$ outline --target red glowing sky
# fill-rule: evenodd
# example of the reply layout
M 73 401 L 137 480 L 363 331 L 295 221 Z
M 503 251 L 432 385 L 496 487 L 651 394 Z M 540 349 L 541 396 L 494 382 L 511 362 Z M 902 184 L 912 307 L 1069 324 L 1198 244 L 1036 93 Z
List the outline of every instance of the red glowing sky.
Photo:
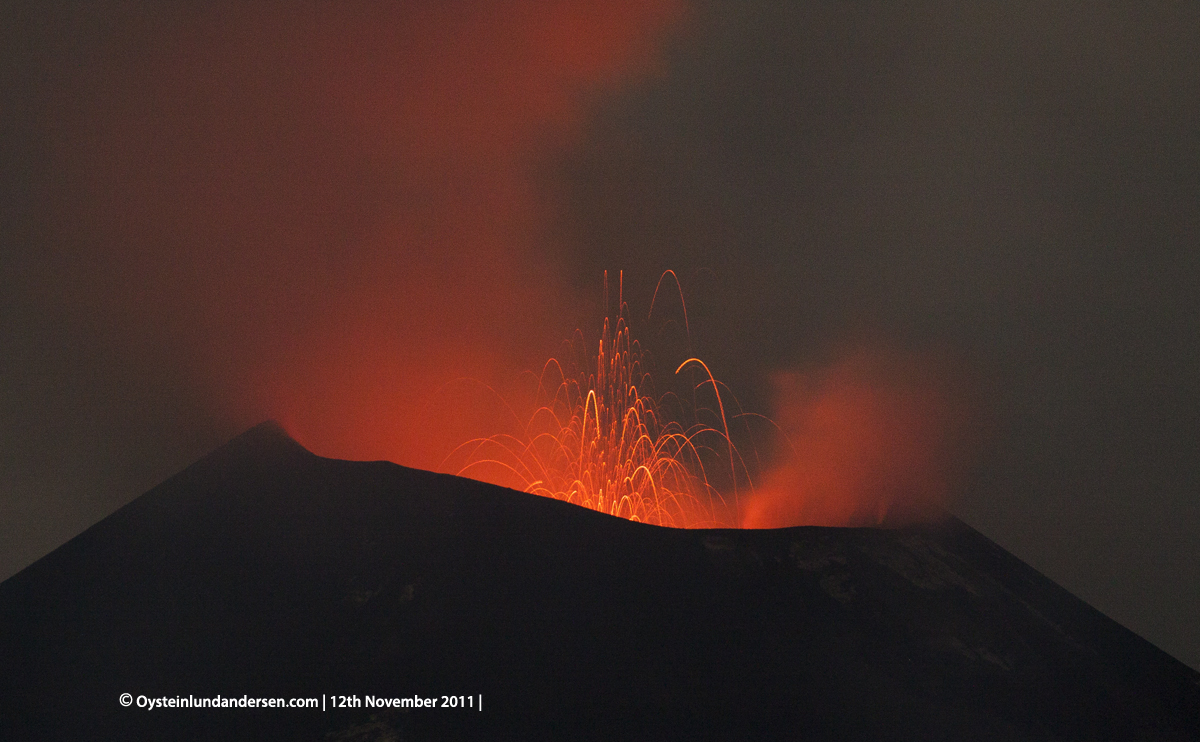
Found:
M 298 11 L 256 6 L 221 12 L 189 8 L 117 19 L 93 50 L 95 66 L 55 100 L 61 132 L 51 142 L 54 161 L 78 181 L 65 197 L 82 219 L 62 229 L 96 247 L 83 264 L 72 251 L 46 274 L 80 314 L 98 310 L 117 353 L 177 368 L 224 415 L 247 425 L 265 417 L 277 418 L 302 442 L 323 455 L 435 467 L 467 409 L 423 416 L 418 430 L 415 413 L 442 384 L 464 376 L 501 385 L 570 333 L 571 306 L 543 228 L 545 207 L 535 176 L 548 155 L 571 143 L 596 97 L 656 73 L 659 43 L 684 11 L 677 1 L 639 2 L 446 2 L 380 6 L 324 4 Z
M 579 140 L 597 101 L 664 76 L 663 44 L 684 29 L 682 2 L 553 3 L 465 2 L 391 6 L 323 5 L 283 15 L 263 5 L 220 13 L 196 8 L 131 14 L 90 38 L 90 63 L 45 103 L 54 114 L 47 155 L 72 182 L 51 192 L 75 218 L 58 226 L 62 256 L 42 263 L 40 280 L 60 293 L 71 322 L 94 321 L 105 352 L 114 362 L 159 368 L 160 395 L 177 386 L 191 389 L 209 413 L 242 427 L 273 417 L 314 452 L 337 458 L 384 459 L 435 470 L 456 443 L 511 427 L 513 420 L 484 384 L 512 400 L 520 371 L 536 369 L 574 331 L 584 303 L 565 281 L 545 173 L 549 163 Z M 943 437 L 938 411 L 901 410 L 885 378 L 827 389 L 811 415 L 837 418 L 839 427 L 802 422 L 794 398 L 777 400 L 783 426 L 808 452 L 761 474 L 768 488 L 755 501 L 750 524 L 854 521 L 867 498 L 896 498 L 865 481 L 894 478 L 900 490 L 922 489 L 919 512 L 944 502 L 943 454 L 935 443 L 884 456 L 875 437 L 925 439 Z M 800 491 L 825 505 L 781 504 Z M 466 376 L 478 384 L 452 386 Z

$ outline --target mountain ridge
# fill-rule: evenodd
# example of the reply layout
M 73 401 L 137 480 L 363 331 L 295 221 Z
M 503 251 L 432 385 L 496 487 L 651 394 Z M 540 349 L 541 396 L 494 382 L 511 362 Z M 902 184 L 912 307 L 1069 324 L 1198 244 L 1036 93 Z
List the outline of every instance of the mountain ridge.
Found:
M 351 462 L 315 456 L 270 422 L 257 425 L 138 498 L 0 585 L 0 714 L 0 729 L 20 738 L 109 738 L 398 739 L 514 733 L 527 737 L 713 739 L 748 735 L 835 739 L 1200 739 L 1200 675 L 1081 601 L 957 519 L 900 530 L 806 527 L 761 531 L 669 529 L 634 523 L 546 498 L 385 462 Z M 285 697 L 483 695 L 487 711 L 143 710 L 118 704 L 123 692 L 150 697 L 204 695 Z

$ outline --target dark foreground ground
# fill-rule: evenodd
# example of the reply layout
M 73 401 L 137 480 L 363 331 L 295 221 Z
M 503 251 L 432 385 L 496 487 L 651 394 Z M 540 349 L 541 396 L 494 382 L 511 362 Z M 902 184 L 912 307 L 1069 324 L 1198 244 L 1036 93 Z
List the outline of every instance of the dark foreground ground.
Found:
M 645 526 L 493 486 L 382 463 L 353 463 L 312 456 L 271 423 L 254 428 L 0 585 L 0 739 L 180 739 L 381 740 L 491 738 L 545 739 L 1050 740 L 1200 740 L 1200 675 L 1078 600 L 961 522 L 904 530 L 801 528 L 766 531 L 678 531 Z M 319 698 L 323 709 L 139 709 L 138 697 Z M 332 696 L 460 699 L 474 709 L 333 709 Z

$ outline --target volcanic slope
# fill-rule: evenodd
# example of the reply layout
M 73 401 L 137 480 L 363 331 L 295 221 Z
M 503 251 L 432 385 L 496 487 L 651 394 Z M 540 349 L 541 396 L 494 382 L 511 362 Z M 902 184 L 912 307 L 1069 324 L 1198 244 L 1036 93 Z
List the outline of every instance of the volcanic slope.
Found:
M 190 739 L 389 740 L 463 738 L 587 739 L 1018 740 L 1200 740 L 1200 675 L 1099 613 L 957 520 L 902 530 L 799 528 L 766 531 L 672 530 L 629 522 L 552 500 L 383 462 L 351 462 L 315 457 L 270 422 L 248 431 L 0 585 L 0 739 Z M 137 698 L 215 697 L 319 698 L 326 709 L 142 709 Z M 396 698 L 470 696 L 475 709 L 332 709 L 331 696 Z

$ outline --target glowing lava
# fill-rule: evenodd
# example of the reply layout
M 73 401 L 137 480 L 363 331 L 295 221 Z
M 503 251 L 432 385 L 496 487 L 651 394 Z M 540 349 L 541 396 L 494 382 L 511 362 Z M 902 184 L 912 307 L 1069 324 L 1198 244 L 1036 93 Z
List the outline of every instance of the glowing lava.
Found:
M 734 464 L 741 459 L 730 439 L 718 384 L 701 360 L 690 357 L 675 372 L 696 365 L 707 374 L 694 391 L 710 385 L 716 399 L 721 429 L 695 422 L 684 427 L 687 406 L 677 395 L 666 394 L 656 400 L 643 353 L 624 318 L 625 306 L 621 300 L 616 321 L 605 318 L 597 352 L 583 364 L 552 359 L 545 364 L 538 382 L 538 406 L 519 435 L 504 434 L 475 439 L 460 446 L 446 462 L 464 461 L 458 474 L 515 486 L 527 492 L 558 499 L 631 520 L 672 527 L 727 527 L 739 521 Z M 706 467 L 729 466 L 729 481 L 735 483 L 732 502 L 727 501 L 710 482 Z M 571 348 L 578 352 L 583 336 L 578 331 Z
M 690 393 L 655 396 L 647 361 L 626 320 L 626 307 L 621 297 L 615 321 L 606 317 L 595 353 L 584 352 L 583 334 L 577 331 L 566 360 L 550 359 L 539 374 L 532 415 L 512 433 L 480 437 L 461 444 L 440 469 L 638 521 L 672 527 L 897 526 L 942 518 L 969 458 L 971 405 L 950 367 L 933 356 L 865 347 L 844 354 L 830 366 L 810 372 L 782 371 L 775 374 L 776 396 L 772 417 L 740 412 L 727 418 L 725 397 L 733 398 L 699 358 L 689 357 L 676 368 L 675 375 L 693 374 Z M 730 436 L 730 419 L 741 425 L 754 417 L 774 429 L 775 456 L 762 468 L 752 430 L 744 431 L 755 452 L 753 473 Z M 685 329 L 688 318 L 680 291 Z M 712 400 L 706 408 L 697 399 Z

